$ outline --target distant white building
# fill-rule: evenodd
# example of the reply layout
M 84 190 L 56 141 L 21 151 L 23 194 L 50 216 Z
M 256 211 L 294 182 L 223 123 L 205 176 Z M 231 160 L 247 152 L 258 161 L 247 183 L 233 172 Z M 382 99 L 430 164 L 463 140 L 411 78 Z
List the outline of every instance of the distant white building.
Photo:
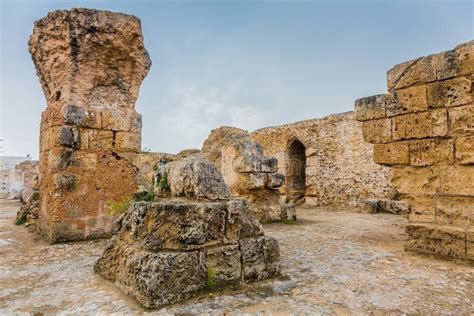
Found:
M 31 159 L 28 157 L 2 156 L 0 156 L 0 198 L 5 198 L 21 191 L 24 187 L 25 177 L 24 172 L 20 169 L 16 168 L 16 166 L 25 161 L 29 161 Z

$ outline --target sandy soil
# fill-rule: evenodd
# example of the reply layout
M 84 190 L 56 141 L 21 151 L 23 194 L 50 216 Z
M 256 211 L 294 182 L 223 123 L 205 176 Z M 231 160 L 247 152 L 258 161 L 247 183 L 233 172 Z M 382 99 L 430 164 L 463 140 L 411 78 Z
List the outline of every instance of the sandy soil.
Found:
M 431 314 L 474 315 L 474 267 L 458 262 L 446 261 L 403 251 L 405 219 L 399 216 L 380 214 L 375 215 L 354 213 L 349 211 L 328 211 L 321 209 L 301 209 L 298 213 L 299 219 L 297 224 L 271 224 L 265 226 L 266 234 L 279 239 L 282 256 L 282 277 L 220 293 L 215 293 L 180 304 L 155 311 L 145 311 L 119 291 L 111 284 L 93 274 L 92 266 L 106 244 L 106 240 L 56 245 L 49 245 L 25 228 L 13 225 L 14 218 L 19 206 L 17 202 L 0 200 L 0 314 L 42 313 L 47 314 L 110 314 L 186 314 L 190 313 L 229 314 L 315 315 L 326 314 L 344 315 L 357 314 L 381 315 L 390 314 Z

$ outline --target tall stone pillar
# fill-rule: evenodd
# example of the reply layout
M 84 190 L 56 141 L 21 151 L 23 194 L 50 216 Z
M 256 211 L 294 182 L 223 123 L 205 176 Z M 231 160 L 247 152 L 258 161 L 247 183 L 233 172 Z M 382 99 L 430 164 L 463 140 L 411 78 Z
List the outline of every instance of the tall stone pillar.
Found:
M 44 18 L 35 22 L 34 29 L 29 42 L 29 47 L 47 102 L 47 108 L 42 114 L 40 137 L 40 189 L 41 203 L 38 228 L 51 242 L 71 241 L 110 236 L 114 218 L 107 213 L 106 202 L 121 200 L 136 191 L 136 168 L 131 163 L 141 149 L 141 115 L 136 112 L 135 105 L 141 83 L 147 74 L 151 64 L 148 54 L 144 47 L 139 18 L 123 14 L 86 9 L 52 11 Z

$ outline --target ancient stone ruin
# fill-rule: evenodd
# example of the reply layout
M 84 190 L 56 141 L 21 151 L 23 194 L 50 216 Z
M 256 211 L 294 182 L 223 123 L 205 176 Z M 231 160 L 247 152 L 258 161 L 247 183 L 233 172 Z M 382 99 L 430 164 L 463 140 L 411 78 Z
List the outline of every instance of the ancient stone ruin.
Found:
M 23 211 L 36 221 L 38 230 L 52 242 L 81 240 L 111 236 L 115 217 L 109 213 L 111 203 L 126 201 L 139 190 L 158 202 L 136 203 L 119 222 L 124 222 L 146 209 L 156 217 L 171 204 L 186 209 L 202 208 L 200 203 L 209 204 L 227 214 L 235 203 L 244 214 L 249 211 L 261 221 L 295 219 L 294 205 L 324 206 L 330 208 L 370 208 L 372 212 L 385 211 L 409 216 L 407 249 L 465 259 L 473 259 L 473 144 L 473 109 L 472 92 L 473 42 L 463 44 L 448 52 L 421 58 L 396 66 L 388 72 L 388 94 L 356 100 L 356 111 L 248 132 L 234 127 L 222 127 L 212 131 L 201 150 L 185 150 L 178 154 L 141 152 L 141 115 L 134 110 L 141 83 L 149 71 L 151 62 L 143 43 L 140 22 L 136 17 L 118 13 L 85 9 L 54 11 L 36 23 L 28 45 L 47 101 L 41 120 L 39 189 Z M 129 224 L 117 230 L 119 236 L 131 234 Z M 205 254 L 206 242 L 192 249 Z M 238 244 L 243 236 L 234 236 L 231 243 Z M 146 241 L 137 239 L 130 246 L 135 247 Z M 204 156 L 217 167 L 209 168 Z M 122 245 L 121 237 L 116 237 L 114 242 Z M 185 224 L 189 219 L 176 217 Z M 157 253 L 171 249 L 164 246 Z M 227 240 L 215 245 L 224 246 Z
M 371 145 L 365 142 L 362 133 L 361 123 L 356 121 L 352 112 L 331 115 L 321 119 L 314 119 L 278 126 L 262 128 L 251 133 L 251 139 L 262 146 L 264 155 L 277 158 L 277 172 L 285 175 L 285 182 L 279 189 L 281 196 L 288 201 L 297 203 L 300 201 L 312 206 L 339 207 L 360 207 L 362 202 L 367 199 L 392 200 L 396 192 L 389 187 L 387 177 L 389 168 L 373 163 Z
M 112 282 L 147 308 L 154 308 L 178 302 L 203 292 L 227 285 L 264 279 L 279 274 L 279 246 L 275 239 L 264 236 L 262 226 L 251 214 L 247 200 L 230 198 L 228 189 L 222 176 L 214 165 L 206 159 L 195 155 L 181 160 L 164 164 L 159 172 L 161 176 L 166 177 L 166 186 L 161 187 L 157 193 L 162 197 L 156 202 L 136 202 L 116 222 L 115 234 L 103 254 L 94 267 L 95 272 Z
M 410 205 L 409 222 L 406 231 L 408 235 L 407 250 L 458 258 L 474 260 L 474 114 L 473 91 L 474 65 L 474 40 L 445 52 L 420 58 L 397 65 L 388 71 L 387 76 L 388 93 L 357 100 L 355 104 L 357 120 L 364 122 L 362 126 L 365 140 L 374 144 L 374 162 L 391 167 L 391 184 L 400 194 L 400 199 L 405 201 Z
M 136 112 L 134 107 L 139 91 L 140 84 L 147 74 L 151 64 L 148 54 L 144 47 L 139 18 L 123 14 L 85 9 L 52 11 L 43 19 L 36 21 L 29 43 L 29 48 L 48 104 L 42 115 L 40 137 L 40 178 L 39 188 L 41 199 L 39 215 L 39 229 L 51 242 L 68 241 L 110 236 L 114 218 L 107 214 L 106 202 L 123 199 L 137 190 L 136 178 L 137 172 L 133 162 L 141 148 L 141 115 Z
M 264 156 L 262 146 L 251 140 L 250 135 L 247 131 L 241 129 L 230 127 L 221 127 L 212 131 L 207 139 L 204 143 L 201 153 L 207 156 L 219 169 L 223 176 L 226 183 L 229 187 L 232 195 L 242 197 L 246 199 L 250 202 L 251 211 L 261 222 L 283 220 L 296 220 L 295 207 L 286 203 L 280 203 L 280 196 L 278 188 L 281 187 L 285 179 L 283 175 L 277 172 L 277 162 L 276 158 Z

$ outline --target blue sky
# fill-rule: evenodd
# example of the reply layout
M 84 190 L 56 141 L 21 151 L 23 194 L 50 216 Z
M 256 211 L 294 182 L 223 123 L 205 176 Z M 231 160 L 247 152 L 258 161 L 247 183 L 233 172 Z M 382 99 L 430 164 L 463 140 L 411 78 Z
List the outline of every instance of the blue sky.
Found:
M 155 151 L 174 153 L 186 148 L 199 148 L 211 129 L 223 125 L 230 125 L 252 130 L 265 126 L 276 125 L 352 110 L 355 98 L 386 92 L 386 71 L 398 63 L 421 56 L 449 49 L 473 38 L 473 1 L 139 1 L 43 1 L 1 0 L 1 71 L 0 138 L 4 139 L 4 155 L 38 155 L 40 113 L 47 106 L 27 48 L 27 43 L 34 21 L 46 15 L 48 11 L 74 7 L 87 7 L 122 12 L 135 15 L 141 19 L 146 47 L 153 61 L 152 69 L 143 83 L 136 107 L 143 116 L 143 146 Z

